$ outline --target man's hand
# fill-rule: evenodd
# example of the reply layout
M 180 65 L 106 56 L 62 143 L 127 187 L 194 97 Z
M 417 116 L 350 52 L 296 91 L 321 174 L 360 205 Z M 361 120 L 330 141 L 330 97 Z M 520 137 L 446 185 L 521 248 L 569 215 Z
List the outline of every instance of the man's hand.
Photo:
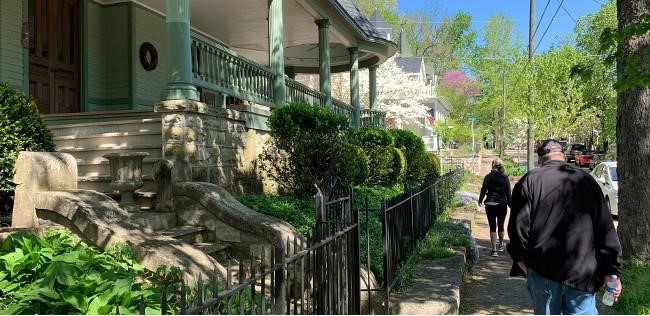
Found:
M 483 205 L 482 201 L 478 201 L 478 206 L 480 207 L 484 206 Z
M 524 261 L 518 261 L 517 264 L 526 275 L 528 274 L 528 270 L 526 265 Z
M 622 284 L 619 277 L 616 280 L 616 285 L 614 293 L 614 301 L 616 302 L 618 299 L 622 291 Z M 604 278 L 603 283 L 606 288 L 608 282 L 612 280 L 611 275 L 606 275 Z

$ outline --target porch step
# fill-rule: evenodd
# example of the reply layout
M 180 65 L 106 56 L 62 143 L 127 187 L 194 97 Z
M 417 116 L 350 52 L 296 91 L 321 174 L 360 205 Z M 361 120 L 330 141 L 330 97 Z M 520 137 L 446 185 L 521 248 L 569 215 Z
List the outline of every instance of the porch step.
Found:
M 206 239 L 204 235 L 207 230 L 203 227 L 193 226 L 178 226 L 162 230 L 158 230 L 157 233 L 166 236 L 175 238 L 191 244 L 201 243 L 205 242 Z
M 78 176 L 87 177 L 95 177 L 109 175 L 110 173 L 110 167 L 108 161 L 102 161 L 98 163 L 77 163 L 78 171 Z M 151 176 L 154 164 L 163 158 L 145 158 L 143 161 L 142 170 L 143 174 Z
M 73 135 L 55 136 L 54 138 L 57 148 L 61 149 L 76 148 L 89 148 L 118 147 L 138 145 L 160 144 L 162 141 L 161 133 L 160 129 L 155 131 L 139 131 L 133 132 L 127 131 L 100 133 L 102 134 L 84 135 Z
M 177 226 L 177 221 L 176 212 L 158 212 L 142 211 L 131 214 L 129 219 L 134 222 L 143 226 L 149 228 L 153 230 L 159 230 L 170 229 Z
M 194 246 L 209 255 L 215 255 L 220 252 L 222 252 L 230 248 L 230 244 L 222 242 L 204 242 L 200 243 L 195 243 Z
M 55 137 L 75 135 L 79 136 L 88 135 L 94 135 L 106 133 L 140 132 L 156 132 L 161 133 L 162 131 L 160 118 L 144 118 L 140 119 L 118 120 L 110 120 L 106 121 L 78 123 L 55 125 L 47 124 Z M 101 120 L 101 116 L 95 119 Z
M 111 177 L 110 175 L 100 175 L 98 176 L 78 176 L 78 188 L 85 190 L 92 190 L 100 192 L 109 193 L 114 192 L 110 185 Z M 155 192 L 157 189 L 151 175 L 144 174 L 143 177 L 143 187 L 139 191 L 151 192 Z
M 141 212 L 156 213 L 153 215 L 160 214 L 167 214 L 163 212 L 155 212 L 156 192 L 139 190 L 134 192 L 134 199 L 136 203 L 140 208 Z M 121 200 L 119 192 L 106 192 L 105 194 L 117 201 Z M 174 213 L 174 224 L 171 226 L 176 226 L 176 213 Z M 151 228 L 155 230 L 164 228 L 162 227 L 160 228 Z M 169 227 L 163 227 L 165 228 L 171 228 Z M 152 211 L 154 212 L 147 212 Z

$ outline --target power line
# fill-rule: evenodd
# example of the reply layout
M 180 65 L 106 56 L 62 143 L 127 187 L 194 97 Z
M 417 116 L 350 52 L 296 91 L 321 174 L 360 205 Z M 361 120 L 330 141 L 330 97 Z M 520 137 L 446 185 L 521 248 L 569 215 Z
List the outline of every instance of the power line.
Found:
M 560 1 L 561 0 L 556 0 L 561 3 L 560 4 L 560 5 L 564 12 L 570 17 L 573 22 L 577 24 L 577 21 L 566 8 Z
M 552 0 L 548 0 L 540 18 L 540 22 L 542 21 L 549 5 L 551 1 Z M 536 28 L 535 29 L 533 37 L 536 35 L 540 25 L 542 24 L 540 23 L 538 23 Z
M 563 4 L 564 0 L 560 0 L 560 4 L 556 10 L 548 25 L 537 44 L 533 51 L 533 53 L 536 52 L 537 49 L 540 45 L 548 31 L 553 23 L 554 20 Z

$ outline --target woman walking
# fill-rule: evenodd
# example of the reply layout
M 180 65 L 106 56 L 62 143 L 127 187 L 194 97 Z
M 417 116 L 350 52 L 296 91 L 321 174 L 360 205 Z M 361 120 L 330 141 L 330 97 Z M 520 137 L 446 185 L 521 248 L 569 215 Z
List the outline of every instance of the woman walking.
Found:
M 503 163 L 501 159 L 497 158 L 492 161 L 492 169 L 490 173 L 485 176 L 477 205 L 482 206 L 484 197 L 488 196 L 485 200 L 485 207 L 490 229 L 490 237 L 492 248 L 491 256 L 498 257 L 498 252 L 503 252 L 505 248 L 505 243 L 503 242 L 504 234 L 504 224 L 507 213 L 507 208 L 511 203 L 511 189 L 509 180 L 505 173 Z

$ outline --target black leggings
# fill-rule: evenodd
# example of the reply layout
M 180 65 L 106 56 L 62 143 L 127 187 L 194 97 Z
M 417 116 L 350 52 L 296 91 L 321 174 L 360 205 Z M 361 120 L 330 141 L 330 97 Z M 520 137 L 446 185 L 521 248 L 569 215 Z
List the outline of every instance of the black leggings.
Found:
M 507 212 L 507 204 L 503 203 L 496 205 L 485 205 L 486 211 L 487 216 L 490 228 L 490 232 L 496 232 L 497 223 L 498 221 L 498 226 L 499 232 L 504 232 L 504 224 Z

